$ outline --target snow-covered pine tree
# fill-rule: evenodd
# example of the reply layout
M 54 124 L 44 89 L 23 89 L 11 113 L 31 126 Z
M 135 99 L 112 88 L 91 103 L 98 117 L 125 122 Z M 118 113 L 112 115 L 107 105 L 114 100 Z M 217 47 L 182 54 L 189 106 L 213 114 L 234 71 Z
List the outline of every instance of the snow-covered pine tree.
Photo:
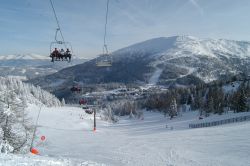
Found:
M 233 112 L 242 112 L 247 111 L 247 99 L 245 94 L 244 89 L 240 89 L 232 95 L 231 99 L 230 103 L 231 101 L 231 107 L 229 107 L 233 110 L 235 111 Z
M 243 112 L 247 110 L 247 99 L 245 93 L 243 89 L 242 89 L 237 93 L 239 93 L 238 96 L 238 101 L 237 112 Z
M 213 96 L 209 96 L 207 103 L 207 111 L 206 112 L 208 115 L 209 117 L 209 113 L 214 113 L 214 101 Z
M 65 99 L 63 97 L 61 102 L 62 104 L 62 106 L 65 106 Z
M 28 128 L 29 128 L 27 124 L 26 125 L 25 114 L 25 108 L 22 101 L 18 99 L 14 92 L 13 91 L 10 95 L 6 95 L 5 101 L 8 104 L 0 102 L 2 103 L 1 110 L 1 118 L 5 119 L 3 121 L 2 119 L 1 127 L 3 131 L 3 143 L 8 144 L 12 147 L 13 147 L 13 151 L 16 152 L 20 151 L 27 143 L 28 136 L 27 132 L 29 131 Z M 3 148 L 6 147 L 10 147 L 6 145 L 1 147 Z M 6 153 L 7 150 L 2 150 Z
M 187 102 L 187 105 L 192 105 L 193 99 L 192 100 L 192 96 L 193 95 L 189 94 Z
M 223 91 L 221 87 L 216 87 L 215 90 L 213 98 L 214 98 L 214 103 L 215 113 L 221 114 L 225 111 L 223 109 L 224 103 L 224 95 Z
M 176 99 L 174 98 L 172 98 L 169 108 L 169 115 L 171 120 L 174 116 L 177 116 L 177 106 Z

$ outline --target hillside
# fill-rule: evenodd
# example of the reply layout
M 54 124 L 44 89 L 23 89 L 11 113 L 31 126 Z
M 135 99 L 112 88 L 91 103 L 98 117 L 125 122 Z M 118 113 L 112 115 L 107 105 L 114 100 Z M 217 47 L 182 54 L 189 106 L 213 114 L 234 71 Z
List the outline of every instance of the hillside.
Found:
M 19 80 L 11 78 L 4 78 L 0 77 L 0 95 L 1 93 L 0 100 L 0 149 L 1 153 L 6 153 L 10 152 L 17 153 L 28 153 L 31 144 L 33 129 L 33 124 L 30 120 L 27 114 L 27 108 L 31 105 L 36 105 L 40 107 L 40 109 L 45 106 L 51 107 L 52 106 L 61 106 L 61 102 L 54 96 L 38 87 L 28 84 L 23 83 Z
M 172 37 L 168 37 L 156 38 L 121 49 L 112 53 L 113 62 L 113 66 L 109 68 L 99 68 L 95 66 L 95 59 L 82 64 L 64 69 L 54 74 L 40 78 L 34 79 L 30 82 L 45 88 L 52 87 L 53 92 L 70 87 L 76 82 L 84 84 L 92 84 L 118 82 L 119 83 L 134 83 L 168 85 L 186 85 L 197 84 L 201 82 L 210 82 L 214 80 L 221 79 L 243 72 L 249 72 L 250 54 L 250 42 L 217 39 L 200 39 L 188 36 L 176 36 Z M 57 86 L 51 87 L 56 84 Z

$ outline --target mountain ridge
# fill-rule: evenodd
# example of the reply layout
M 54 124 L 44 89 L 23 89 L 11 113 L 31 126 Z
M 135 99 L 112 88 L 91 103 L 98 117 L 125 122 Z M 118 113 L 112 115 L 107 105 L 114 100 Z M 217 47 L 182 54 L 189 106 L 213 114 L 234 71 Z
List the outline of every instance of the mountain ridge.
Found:
M 99 59 L 94 59 L 79 65 L 63 69 L 55 74 L 32 80 L 33 83 L 42 86 L 49 87 L 49 84 L 60 80 L 59 88 L 72 86 L 76 82 L 87 85 L 88 84 L 113 83 L 113 82 L 124 83 L 133 83 L 148 84 L 148 83 L 171 86 L 174 85 L 194 85 L 203 82 L 209 82 L 239 73 L 244 72 L 249 72 L 250 58 L 250 42 L 218 39 L 201 39 L 190 36 L 173 36 L 171 37 L 163 37 L 147 40 L 115 51 L 111 54 L 113 61 L 112 67 L 108 68 L 99 68 L 95 66 L 95 62 Z M 57 87 L 53 87 L 56 92 Z
M 0 56 L 0 76 L 18 76 L 27 77 L 27 79 L 46 75 L 54 73 L 64 68 L 78 64 L 82 63 L 86 61 L 86 59 L 77 59 L 75 56 L 69 64 L 67 61 L 59 62 L 52 63 L 50 57 L 37 54 L 30 53 L 32 54 L 24 54 Z

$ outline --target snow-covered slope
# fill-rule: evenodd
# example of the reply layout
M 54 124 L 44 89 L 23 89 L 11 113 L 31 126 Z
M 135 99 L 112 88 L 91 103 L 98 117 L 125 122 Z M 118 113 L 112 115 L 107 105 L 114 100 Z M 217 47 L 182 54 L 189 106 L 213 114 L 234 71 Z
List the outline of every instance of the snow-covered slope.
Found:
M 144 112 L 144 119 L 130 119 L 127 117 L 122 118 L 117 124 L 111 124 L 103 121 L 97 118 L 97 131 L 93 133 L 93 115 L 87 115 L 81 108 L 63 107 L 59 109 L 55 108 L 42 108 L 39 123 L 39 134 L 37 138 L 38 144 L 36 147 L 40 151 L 42 156 L 52 156 L 56 158 L 60 157 L 75 158 L 87 161 L 93 161 L 110 165 L 129 166 L 133 165 L 140 166 L 150 166 L 154 165 L 175 166 L 234 166 L 249 165 L 250 138 L 249 122 L 244 122 L 216 127 L 197 129 L 188 129 L 188 124 L 198 120 L 198 112 L 191 112 L 185 113 L 177 119 L 170 120 L 162 114 L 155 112 Z M 29 109 L 35 118 L 37 114 L 34 110 L 38 111 L 40 109 L 33 106 Z M 40 145 L 39 139 L 42 135 L 46 136 L 46 141 Z
M 244 72 L 248 71 L 249 68 L 243 66 L 249 65 L 250 53 L 250 42 L 219 39 L 201 39 L 190 36 L 176 36 L 172 37 L 168 37 L 156 38 L 121 49 L 113 53 L 114 59 L 118 61 L 121 60 L 123 61 L 128 59 L 132 61 L 136 58 L 138 60 L 142 58 L 150 59 L 149 65 L 154 67 L 157 72 L 159 65 L 164 71 L 158 81 L 163 84 L 175 81 L 191 74 L 195 76 L 203 81 L 208 82 L 219 79 L 221 75 L 225 75 L 238 73 L 239 71 Z M 149 79 L 149 83 L 155 75 L 154 72 Z M 184 82 L 178 81 L 182 84 Z
M 42 166 L 104 166 L 104 164 L 98 164 L 94 162 L 88 161 L 81 161 L 59 158 L 53 158 L 41 156 L 29 155 L 18 155 L 4 154 L 0 154 L 0 166 Z

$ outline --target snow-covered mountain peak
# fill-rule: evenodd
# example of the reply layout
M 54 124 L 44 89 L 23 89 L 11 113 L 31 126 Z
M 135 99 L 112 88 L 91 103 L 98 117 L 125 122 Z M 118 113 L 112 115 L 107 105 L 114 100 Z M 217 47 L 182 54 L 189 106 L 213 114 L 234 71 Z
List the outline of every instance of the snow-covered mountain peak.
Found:
M 164 52 L 164 51 L 173 47 L 175 42 L 176 42 L 177 36 L 172 36 L 174 37 L 165 37 L 155 38 L 129 46 L 119 50 L 113 53 L 116 54 L 122 54 L 125 52 L 136 53 L 146 53 L 148 52 L 153 53 L 157 53 Z
M 186 35 L 179 36 L 165 37 L 155 38 L 138 43 L 119 50 L 112 54 L 116 57 L 131 58 L 143 55 L 150 55 L 150 57 L 157 57 L 160 55 L 164 60 L 181 57 L 199 56 L 211 58 L 218 58 L 218 56 L 222 56 L 226 58 L 235 57 L 241 58 L 245 58 L 250 57 L 250 42 L 221 39 L 203 39 Z
M 176 36 L 176 41 L 186 41 L 195 40 L 199 40 L 199 38 L 193 36 L 187 35 L 178 35 L 180 36 Z
M 31 53 L 27 54 L 18 54 L 14 55 L 16 54 L 6 55 L 2 55 L 0 56 L 0 60 L 34 60 L 45 59 L 49 59 L 49 56 L 40 55 L 38 54 Z

